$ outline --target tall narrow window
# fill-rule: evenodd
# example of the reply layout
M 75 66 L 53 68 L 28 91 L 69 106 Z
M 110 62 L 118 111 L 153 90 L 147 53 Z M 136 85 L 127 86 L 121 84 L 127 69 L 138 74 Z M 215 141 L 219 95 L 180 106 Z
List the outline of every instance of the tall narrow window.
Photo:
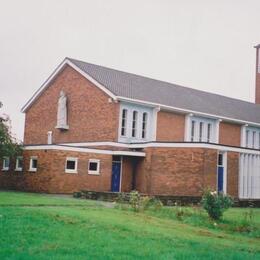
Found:
M 3 164 L 2 171 L 8 171 L 9 170 L 10 162 L 10 158 L 8 157 L 3 157 Z
M 212 125 L 209 123 L 208 122 L 207 129 L 207 142 L 211 142 L 211 133 Z
M 195 122 L 193 119 L 191 126 L 191 141 L 192 143 L 195 139 Z
M 246 130 L 246 147 L 250 146 L 249 145 L 249 130 Z
M 146 111 L 144 114 L 143 112 L 142 125 L 142 138 L 145 139 L 147 135 L 147 116 L 148 118 Z
M 256 133 L 254 130 L 252 133 L 252 148 L 255 148 L 256 144 Z
M 203 124 L 204 126 L 203 122 L 200 122 L 199 125 L 199 141 L 202 142 L 203 138 Z
M 133 111 L 132 126 L 132 137 L 136 137 L 137 127 L 137 122 L 138 112 L 137 111 Z
M 121 136 L 126 136 L 127 119 L 127 109 L 123 109 L 122 111 L 122 115 L 121 128 Z

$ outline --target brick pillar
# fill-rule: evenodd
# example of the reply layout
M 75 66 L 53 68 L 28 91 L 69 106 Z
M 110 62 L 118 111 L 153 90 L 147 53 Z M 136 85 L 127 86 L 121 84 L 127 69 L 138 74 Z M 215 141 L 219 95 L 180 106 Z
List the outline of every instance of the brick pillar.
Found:
M 255 102 L 256 104 L 260 104 L 260 45 L 259 43 L 256 47 L 255 45 L 256 51 L 256 76 L 255 93 Z

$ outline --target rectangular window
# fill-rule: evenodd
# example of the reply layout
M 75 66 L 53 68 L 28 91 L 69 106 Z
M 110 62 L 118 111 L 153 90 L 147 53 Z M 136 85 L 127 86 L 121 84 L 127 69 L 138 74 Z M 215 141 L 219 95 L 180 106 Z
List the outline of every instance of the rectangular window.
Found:
M 195 126 L 196 122 L 193 120 L 192 119 L 191 128 L 191 142 L 194 142 L 195 138 Z
M 100 160 L 92 159 L 90 159 L 88 165 L 88 174 L 99 175 L 100 173 Z
M 204 126 L 203 122 L 200 122 L 199 125 L 199 142 L 202 142 L 203 140 L 203 124 Z
M 146 111 L 144 114 L 143 112 L 142 125 L 142 138 L 145 139 L 147 134 L 147 116 L 148 118 Z
M 254 130 L 252 133 L 252 148 L 255 148 L 256 144 L 256 133 Z
M 218 166 L 223 166 L 223 155 L 224 154 L 220 153 L 218 155 Z
M 126 136 L 127 120 L 127 109 L 123 109 L 122 111 L 122 115 L 121 128 L 121 136 Z
M 78 158 L 71 157 L 67 157 L 66 159 L 65 172 L 68 173 L 77 173 L 77 168 Z
M 10 166 L 10 158 L 8 157 L 4 157 L 3 160 L 3 164 L 2 171 L 8 171 Z
M 211 142 L 211 138 L 212 124 L 208 123 L 207 128 L 207 142 Z
M 249 130 L 246 130 L 246 147 L 249 147 Z
M 137 124 L 138 112 L 137 111 L 133 111 L 132 126 L 132 137 L 136 137 L 137 128 Z
M 20 156 L 16 158 L 16 164 L 15 171 L 22 171 L 23 163 L 23 158 Z
M 38 158 L 36 156 L 32 156 L 30 159 L 30 166 L 29 171 L 34 172 L 38 171 L 37 170 Z

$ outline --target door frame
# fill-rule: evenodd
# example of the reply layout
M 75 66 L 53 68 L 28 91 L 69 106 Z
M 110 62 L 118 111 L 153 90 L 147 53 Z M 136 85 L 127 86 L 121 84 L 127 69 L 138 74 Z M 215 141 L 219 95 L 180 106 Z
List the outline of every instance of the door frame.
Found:
M 223 194 L 226 194 L 227 192 L 227 151 L 220 151 L 222 150 L 218 151 L 217 158 L 217 173 L 216 180 L 217 178 L 216 187 L 216 191 L 218 191 L 218 170 L 219 166 L 222 166 L 223 168 Z M 219 157 L 220 153 L 222 156 L 222 165 L 219 165 Z
M 111 181 L 112 183 L 113 169 L 113 165 L 114 161 L 116 163 L 120 163 L 120 176 L 119 191 L 117 192 L 121 192 L 122 178 L 122 168 L 123 160 L 123 156 L 120 156 L 120 160 L 113 160 L 113 156 L 112 159 L 112 164 L 111 171 L 112 169 Z

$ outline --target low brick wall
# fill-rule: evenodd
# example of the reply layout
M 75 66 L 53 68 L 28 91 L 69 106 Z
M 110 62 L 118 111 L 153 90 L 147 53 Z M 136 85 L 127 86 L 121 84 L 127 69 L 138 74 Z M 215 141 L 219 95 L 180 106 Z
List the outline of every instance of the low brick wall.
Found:
M 119 199 L 125 201 L 126 203 L 129 202 L 130 197 L 130 193 L 120 193 L 108 192 L 86 191 L 79 191 L 81 192 L 76 192 L 72 195 L 77 198 L 82 198 L 96 200 L 115 202 Z M 177 206 L 195 205 L 199 205 L 201 200 L 201 196 L 181 196 L 159 195 L 155 195 L 151 197 L 153 197 L 159 199 L 163 204 L 164 205 L 168 206 L 172 206 L 179 205 Z M 234 207 L 251 207 L 260 208 L 260 200 L 243 200 L 235 199 L 234 202 Z M 147 194 L 141 194 L 141 196 L 147 196 Z

